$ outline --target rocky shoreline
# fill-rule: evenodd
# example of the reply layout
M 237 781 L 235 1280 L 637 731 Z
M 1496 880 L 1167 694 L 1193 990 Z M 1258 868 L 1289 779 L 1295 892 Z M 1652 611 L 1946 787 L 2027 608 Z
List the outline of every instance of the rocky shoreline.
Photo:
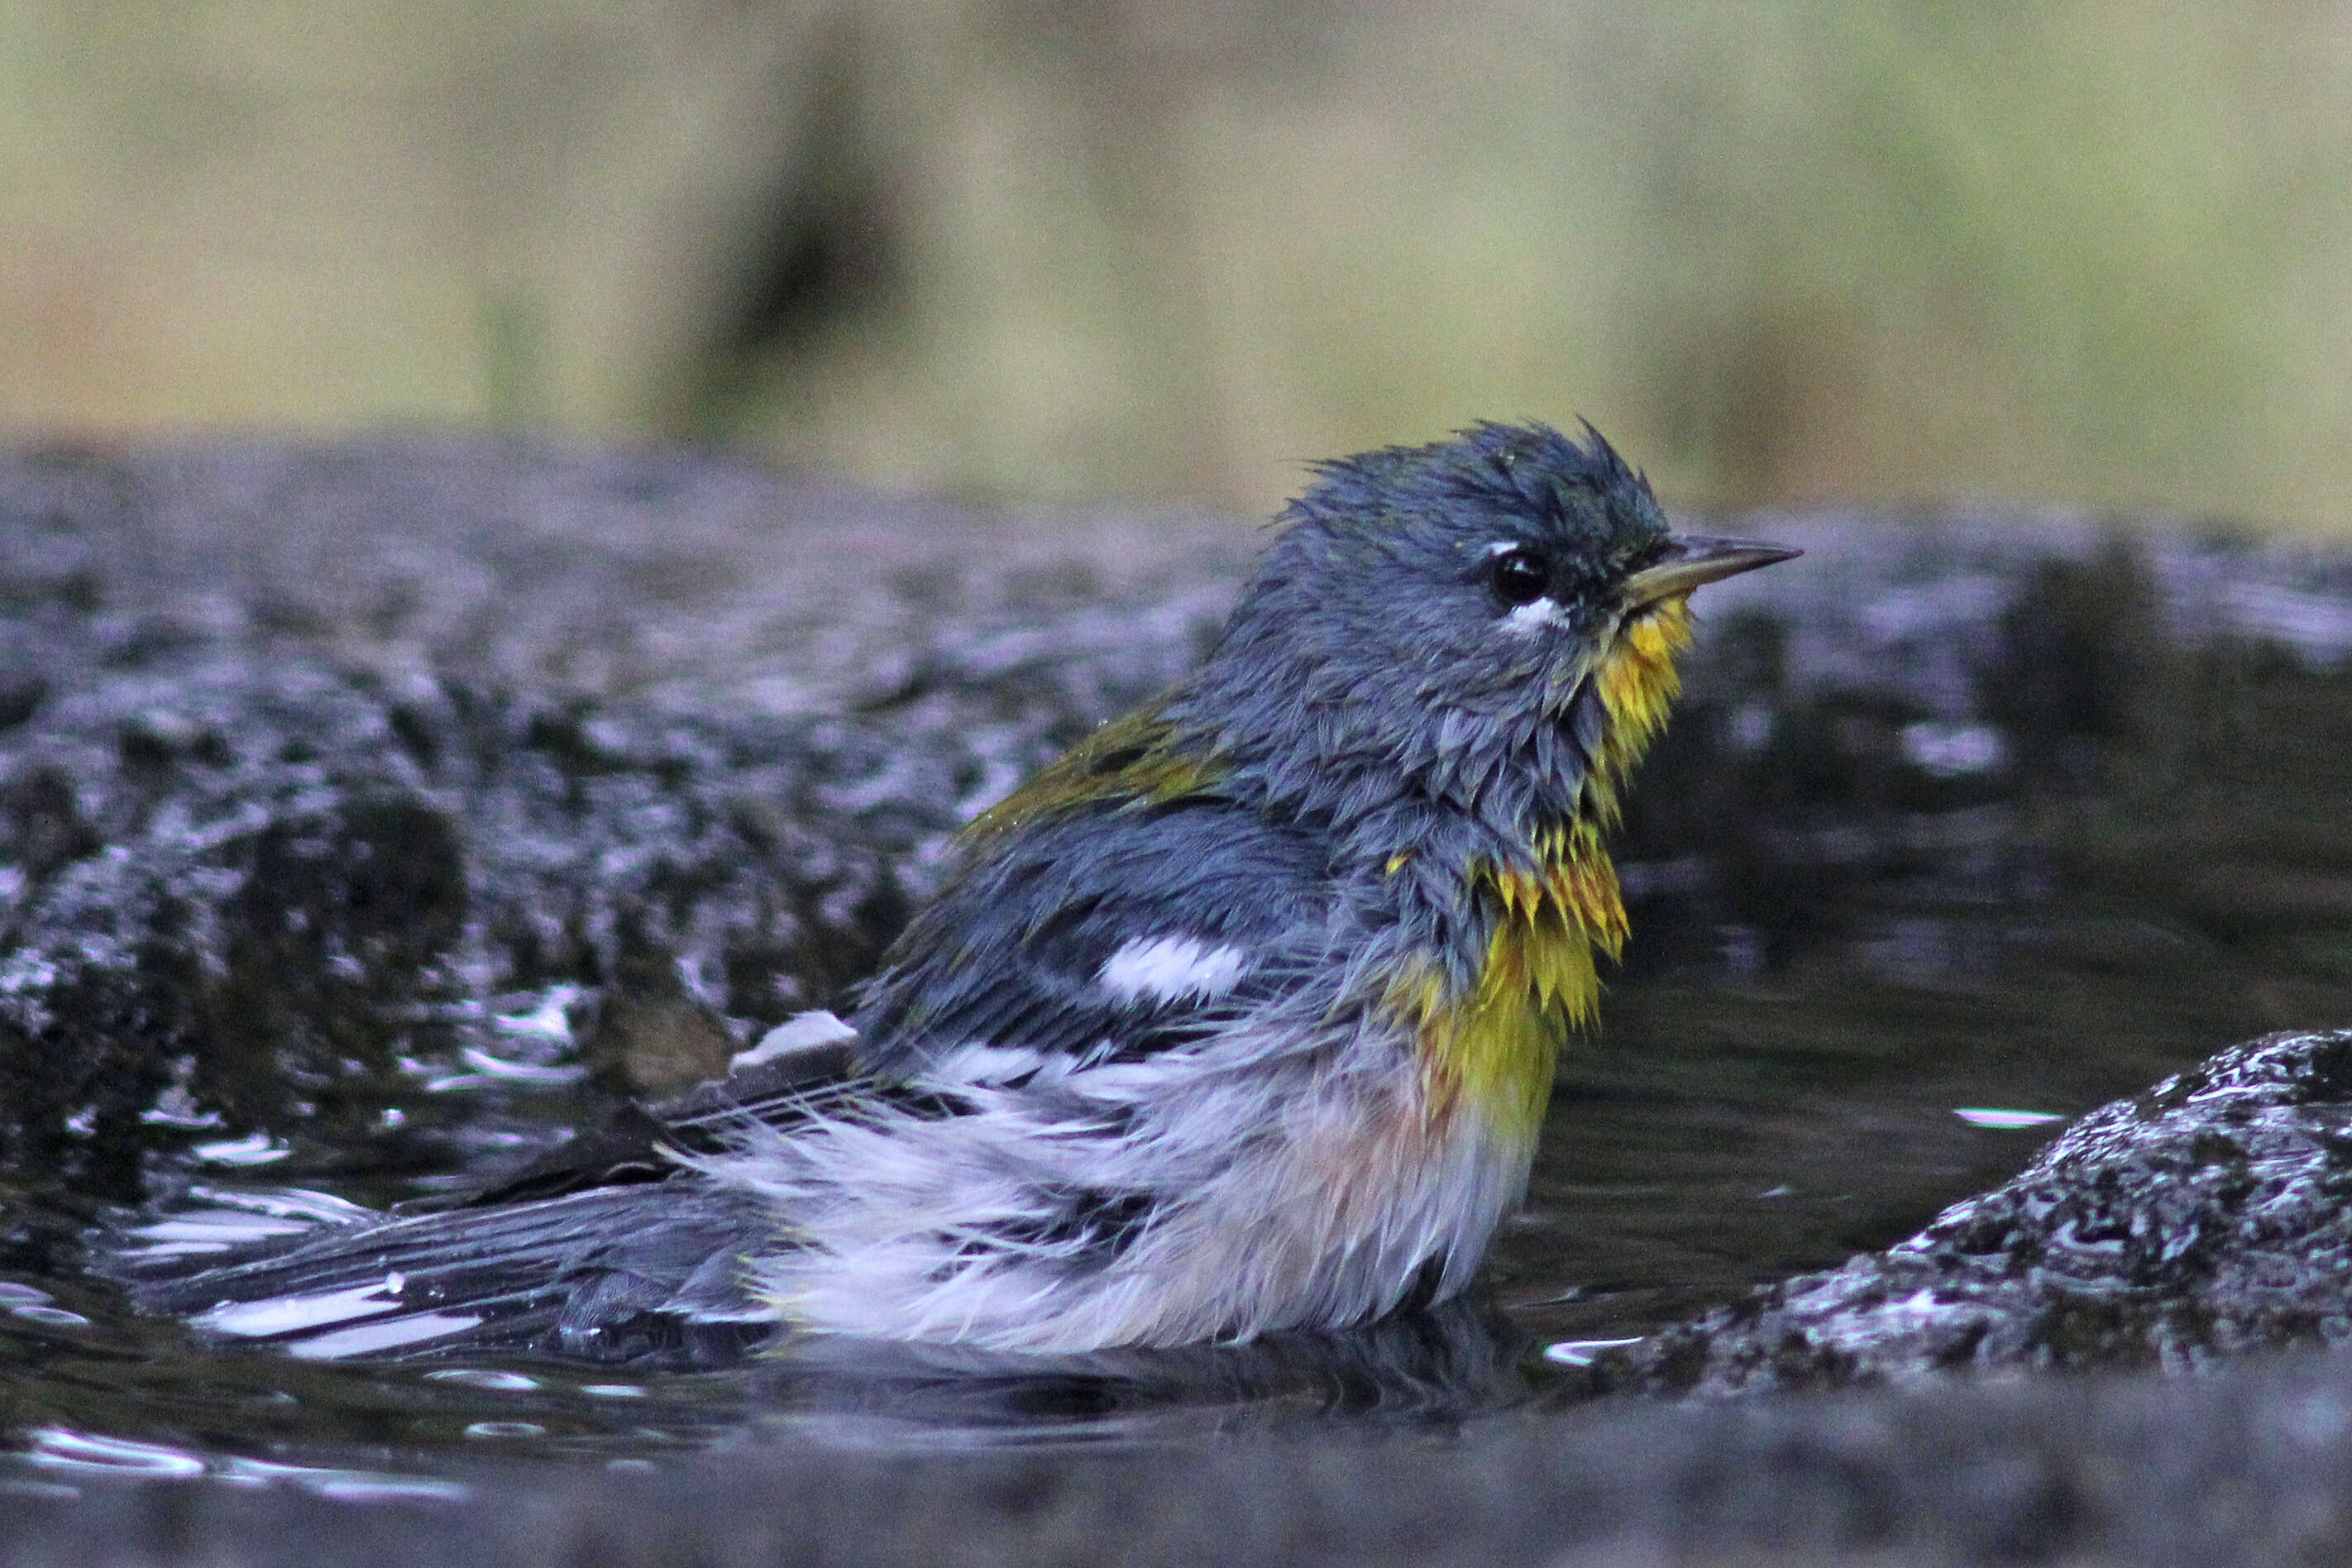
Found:
M 1953 1205 L 1923 1231 L 1886 1250 L 1855 1257 L 1836 1270 L 1791 1279 L 1595 1360 L 1587 1390 L 1714 1397 L 1853 1384 L 1915 1382 L 1942 1374 L 2146 1368 L 2209 1373 L 2250 1352 L 2338 1345 L 2352 1333 L 2352 1030 L 2275 1036 L 2220 1052 L 2202 1065 L 2080 1119 L 2011 1182 Z

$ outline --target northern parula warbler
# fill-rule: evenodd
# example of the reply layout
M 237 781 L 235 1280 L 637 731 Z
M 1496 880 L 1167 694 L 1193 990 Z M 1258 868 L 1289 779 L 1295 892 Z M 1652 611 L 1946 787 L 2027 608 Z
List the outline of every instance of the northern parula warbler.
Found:
M 1695 587 L 1796 554 L 1768 543 L 1674 536 L 1646 482 L 1596 434 L 1487 423 L 1431 446 L 1389 448 L 1323 464 L 1276 536 L 1207 661 L 1160 699 L 1100 730 L 968 827 L 960 872 L 899 938 L 847 1023 L 810 1014 L 773 1033 L 745 1069 L 646 1125 L 639 1155 L 572 1163 L 572 1178 L 511 1181 L 483 1202 L 432 1214 L 351 1215 L 203 1267 L 147 1272 L 138 1293 L 214 1333 L 320 1357 L 505 1344 L 608 1355 L 659 1341 L 664 1325 L 751 1323 L 1027 1352 L 1158 1345 L 1351 1324 L 1460 1292 L 1525 1187 L 1561 1042 L 1596 1006 L 1599 957 L 1619 952 L 1627 921 L 1603 840 L 1628 771 L 1667 715 Z

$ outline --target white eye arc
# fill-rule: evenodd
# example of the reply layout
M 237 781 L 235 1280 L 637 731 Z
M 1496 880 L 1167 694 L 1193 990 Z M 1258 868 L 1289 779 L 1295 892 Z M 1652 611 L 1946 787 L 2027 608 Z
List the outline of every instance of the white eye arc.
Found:
M 1516 606 L 1502 617 L 1498 624 L 1502 630 L 1516 636 L 1529 636 L 1544 628 L 1566 624 L 1566 617 L 1557 601 L 1547 596 Z

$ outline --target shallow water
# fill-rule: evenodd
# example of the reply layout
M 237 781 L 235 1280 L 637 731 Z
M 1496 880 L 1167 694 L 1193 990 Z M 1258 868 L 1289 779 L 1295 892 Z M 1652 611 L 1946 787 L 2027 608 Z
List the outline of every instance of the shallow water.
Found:
M 488 1453 L 633 1465 L 687 1448 L 797 1441 L 922 1445 L 1179 1442 L 1243 1427 L 1335 1435 L 1444 1426 L 1525 1401 L 1597 1343 L 1635 1335 L 1769 1281 L 1900 1239 L 1948 1203 L 2011 1174 L 2065 1119 L 2261 1031 L 2352 1018 L 2352 562 L 2171 536 L 2127 543 L 2088 526 L 2019 542 L 1994 530 L 1747 518 L 1738 531 L 1806 545 L 1804 563 L 1720 591 L 1674 729 L 1640 777 L 1618 846 L 1636 934 L 1597 1032 L 1567 1053 L 1526 1213 L 1499 1238 L 1488 1299 L 1430 1318 L 1246 1347 L 1013 1363 L 839 1344 L 695 1372 L 504 1361 L 325 1366 L 201 1349 L 174 1325 L 128 1319 L 113 1293 L 70 1270 L 70 1205 L 38 1192 L 6 1194 L 15 1269 L 0 1280 L 0 1405 L 16 1458 L 0 1485 L 41 1495 L 93 1473 L 188 1474 L 356 1498 L 434 1496 L 449 1460 Z M 421 1081 L 404 1114 L 479 1159 L 546 1142 L 595 1109 L 569 1061 L 562 994 L 513 998 L 499 1045 Z M 373 1204 L 447 1184 L 452 1166 L 331 1164 L 265 1137 L 205 1145 L 203 1180 L 226 1187 L 297 1186 Z

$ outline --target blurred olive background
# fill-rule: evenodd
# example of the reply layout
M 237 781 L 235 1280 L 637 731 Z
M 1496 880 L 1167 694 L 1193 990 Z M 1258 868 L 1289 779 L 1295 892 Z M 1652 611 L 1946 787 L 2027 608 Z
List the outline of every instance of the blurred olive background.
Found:
M 2046 5 L 1662 0 L 415 0 L 372 5 L 242 0 L 13 0 L 0 10 L 0 423 L 9 434 L 109 438 L 165 429 L 535 428 L 603 437 L 722 439 L 887 485 L 1005 497 L 1182 496 L 1260 509 L 1296 484 L 1297 458 L 1437 433 L 1477 416 L 1592 417 L 1683 503 L 1984 495 L 2165 507 L 2343 531 L 2352 517 L 2352 3 Z

